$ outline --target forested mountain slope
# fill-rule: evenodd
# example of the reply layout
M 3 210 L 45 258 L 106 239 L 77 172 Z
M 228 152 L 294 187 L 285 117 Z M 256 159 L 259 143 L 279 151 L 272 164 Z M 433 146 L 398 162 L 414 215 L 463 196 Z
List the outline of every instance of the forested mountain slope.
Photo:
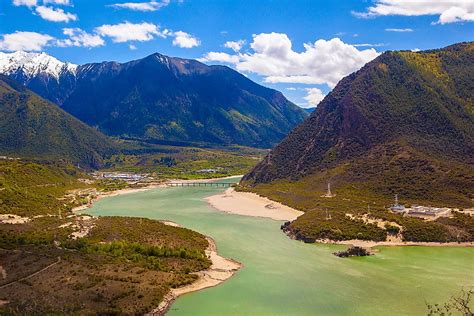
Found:
M 320 204 L 319 194 L 323 193 L 329 181 L 334 190 L 350 190 L 366 196 L 382 196 L 386 204 L 396 192 L 406 201 L 472 206 L 474 175 L 474 49 L 473 42 L 457 44 L 441 49 L 420 52 L 402 51 L 386 52 L 356 72 L 341 80 L 335 88 L 318 106 L 315 112 L 302 124 L 295 129 L 251 172 L 244 177 L 243 182 L 256 190 L 305 209 L 310 209 Z
M 20 84 L 3 76 L 0 76 L 0 155 L 28 157 L 39 159 L 61 160 L 68 163 L 78 164 L 83 167 L 100 167 L 103 156 L 115 150 L 115 144 L 107 137 L 96 130 L 81 122 L 52 103 L 43 99 Z

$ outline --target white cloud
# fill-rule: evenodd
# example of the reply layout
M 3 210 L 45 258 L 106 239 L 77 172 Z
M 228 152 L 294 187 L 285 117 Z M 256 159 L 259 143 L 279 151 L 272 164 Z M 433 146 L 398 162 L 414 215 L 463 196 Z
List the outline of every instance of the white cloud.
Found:
M 43 6 L 38 6 L 35 10 L 43 19 L 54 22 L 63 22 L 76 21 L 78 17 L 74 14 L 66 12 L 63 10 L 58 8 L 54 8 Z
M 410 51 L 414 52 L 418 52 L 421 50 L 419 48 L 415 48 Z
M 143 22 L 143 23 L 134 24 L 129 22 L 124 22 L 117 24 L 111 25 L 107 24 L 95 28 L 95 30 L 98 34 L 112 38 L 113 42 L 120 43 L 130 41 L 148 41 L 152 40 L 155 36 L 166 37 L 169 30 L 165 30 L 164 32 L 160 32 L 159 27 L 155 24 Z
M 2 39 L 0 41 L 0 50 L 11 51 L 38 51 L 42 50 L 44 46 L 48 45 L 54 38 L 49 35 L 35 32 L 22 32 L 18 31 L 14 33 L 2 35 Z
M 105 43 L 103 39 L 99 35 L 95 34 L 91 34 L 86 32 L 79 28 L 63 28 L 63 34 L 68 36 L 68 39 L 58 40 L 56 43 L 57 46 L 62 47 L 68 47 L 72 46 L 81 47 L 94 47 L 103 46 Z
M 294 87 L 287 87 L 286 90 L 292 91 L 296 91 L 298 89 Z
M 304 90 L 308 91 L 307 92 L 307 95 L 303 98 L 308 102 L 307 105 L 302 107 L 314 107 L 318 105 L 320 101 L 322 101 L 323 100 L 325 96 L 323 92 L 320 89 L 316 88 L 308 88 Z
M 172 42 L 174 46 L 178 46 L 182 48 L 190 48 L 195 47 L 200 45 L 200 40 L 187 33 L 182 31 L 178 31 L 173 33 L 175 37 Z
M 352 46 L 357 47 L 382 47 L 386 45 L 387 44 L 381 43 L 372 44 L 368 43 L 363 43 L 359 44 L 352 44 Z
M 220 52 L 209 52 L 202 58 L 197 59 L 202 62 L 212 61 L 215 62 L 220 62 L 225 63 L 236 64 L 240 61 L 240 57 L 236 55 L 231 55 L 226 53 Z
M 13 0 L 13 5 L 16 6 L 24 6 L 33 7 L 37 5 L 37 0 Z
M 131 44 L 129 46 L 130 51 L 131 50 L 137 50 L 137 47 L 135 45 Z
M 413 29 L 409 28 L 386 28 L 385 31 L 390 32 L 413 32 Z
M 71 5 L 71 4 L 70 0 L 43 0 L 43 4 L 45 5 L 48 4 L 65 5 Z
M 235 53 L 236 52 L 240 51 L 245 44 L 247 42 L 244 40 L 239 40 L 237 41 L 228 41 L 224 43 L 224 47 L 232 49 Z
M 452 7 L 445 11 L 441 14 L 437 23 L 440 24 L 445 24 L 457 22 L 470 21 L 474 21 L 474 2 L 470 2 L 473 6 L 469 9 L 464 8 L 460 7 Z
M 313 43 L 304 44 L 304 52 L 297 52 L 293 50 L 292 43 L 286 34 L 278 33 L 263 33 L 253 36 L 253 42 L 249 45 L 254 52 L 244 53 L 238 53 L 233 55 L 213 52 L 207 54 L 200 60 L 205 61 L 226 61 L 235 65 L 236 70 L 255 73 L 264 76 L 264 81 L 272 83 L 292 83 L 315 84 L 326 84 L 330 87 L 334 87 L 341 78 L 357 70 L 362 66 L 380 54 L 374 49 L 359 50 L 352 45 L 345 43 L 338 38 L 334 38 L 330 40 L 318 40 Z
M 171 2 L 168 0 L 164 0 L 159 2 L 157 1 L 143 2 L 136 2 L 118 3 L 110 5 L 111 7 L 128 9 L 136 11 L 156 11 L 168 5 Z
M 443 24 L 467 21 L 474 21 L 474 1 L 470 0 L 445 0 L 441 1 L 425 0 L 410 1 L 390 0 L 376 0 L 373 6 L 368 7 L 366 12 L 353 12 L 353 15 L 364 18 L 380 16 L 396 15 L 407 16 L 412 16 L 435 15 L 439 17 L 435 24 Z

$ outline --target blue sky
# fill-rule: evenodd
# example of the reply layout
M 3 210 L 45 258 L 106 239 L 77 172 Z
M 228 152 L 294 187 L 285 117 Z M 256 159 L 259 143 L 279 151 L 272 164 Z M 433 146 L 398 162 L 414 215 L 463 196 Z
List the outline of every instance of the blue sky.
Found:
M 352 1 L 295 0 L 291 1 L 249 0 L 242 1 L 221 0 L 143 1 L 133 0 L 0 0 L 0 51 L 7 52 L 17 50 L 44 51 L 60 60 L 79 64 L 112 60 L 124 62 L 158 52 L 166 55 L 198 59 L 209 64 L 226 64 L 238 70 L 259 83 L 280 90 L 292 101 L 304 107 L 314 106 L 342 77 L 359 68 L 385 50 L 407 50 L 439 48 L 458 42 L 474 40 L 474 1 L 458 0 L 431 1 L 427 0 L 408 1 L 394 0 Z

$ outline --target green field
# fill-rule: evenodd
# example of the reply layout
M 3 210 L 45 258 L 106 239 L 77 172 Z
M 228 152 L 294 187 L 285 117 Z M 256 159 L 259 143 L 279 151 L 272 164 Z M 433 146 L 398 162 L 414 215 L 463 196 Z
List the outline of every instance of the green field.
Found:
M 123 150 L 121 154 L 117 154 L 112 156 L 105 161 L 103 171 L 121 171 L 141 173 L 149 173 L 158 178 L 178 178 L 182 179 L 213 178 L 234 175 L 240 175 L 249 171 L 252 167 L 256 165 L 267 152 L 267 150 L 238 146 L 219 147 L 217 146 L 198 147 L 197 145 L 193 146 L 175 146 L 127 143 L 129 150 Z

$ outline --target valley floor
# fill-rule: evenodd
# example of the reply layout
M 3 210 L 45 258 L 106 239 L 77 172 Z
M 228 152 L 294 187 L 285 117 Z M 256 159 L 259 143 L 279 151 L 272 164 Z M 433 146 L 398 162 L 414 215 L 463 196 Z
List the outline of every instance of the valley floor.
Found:
M 150 312 L 151 315 L 163 315 L 178 296 L 191 292 L 218 285 L 233 276 L 233 274 L 243 266 L 238 262 L 218 255 L 215 243 L 210 237 L 206 237 L 208 244 L 205 254 L 210 263 L 205 269 L 195 268 L 188 276 L 196 279 L 183 281 L 181 285 L 177 278 L 175 282 L 177 286 L 164 293 L 158 306 L 144 294 L 137 294 L 147 299 L 147 305 L 151 304 L 155 309 Z M 279 221 L 293 221 L 304 213 L 295 209 L 253 193 L 236 191 L 233 187 L 223 192 L 206 198 L 207 202 L 216 210 L 233 214 L 247 216 L 268 218 Z M 162 180 L 164 181 L 149 183 L 142 186 L 121 189 L 104 192 L 90 188 L 74 190 L 73 194 L 86 197 L 83 201 L 84 205 L 74 208 L 75 216 L 80 218 L 79 212 L 83 212 L 101 198 L 139 192 L 156 188 L 164 188 L 170 182 L 178 180 Z M 439 243 L 388 241 L 381 242 L 358 240 L 335 241 L 329 240 L 316 240 L 321 243 L 333 243 L 366 247 L 385 246 L 474 246 L 474 243 Z M 76 253 L 77 258 L 70 262 L 75 262 L 77 269 L 73 271 L 80 271 L 92 261 L 96 267 L 102 264 L 104 259 L 85 259 Z M 65 257 L 64 253 L 57 249 L 52 248 L 47 264 L 56 264 L 54 260 Z M 137 266 L 133 268 L 123 266 L 122 270 L 132 269 L 141 278 L 158 273 L 147 269 L 139 270 Z M 98 280 L 115 278 L 119 279 L 121 275 L 111 267 L 111 272 L 118 275 L 111 276 L 93 275 Z M 146 293 L 146 288 L 134 288 L 132 293 Z M 80 227 L 89 229 L 84 234 L 76 237 L 82 238 L 87 236 L 91 228 L 85 227 L 81 221 Z M 216 181 L 216 179 L 204 179 L 200 180 L 188 180 L 194 182 L 207 182 Z M 11 220 L 15 221 L 18 219 L 4 214 L 5 220 Z M 26 285 L 19 283 L 14 289 L 20 290 Z M 171 226 L 178 226 L 174 222 L 160 221 Z M 66 224 L 59 226 L 68 229 L 75 226 Z M 118 300 L 121 294 L 117 292 L 116 298 L 110 298 Z M 104 221 L 104 225 L 117 229 Z M 84 286 L 96 287 L 96 283 Z M 17 251 L 32 251 L 28 248 Z M 8 301 L 7 300 L 0 302 L 0 306 Z M 57 274 L 62 278 L 67 277 L 62 274 Z M 71 292 L 77 291 L 75 286 Z M 134 286 L 133 279 L 130 286 Z M 185 182 L 186 180 L 179 180 L 179 182 Z M 40 282 L 45 282 L 43 277 Z M 27 284 L 32 287 L 32 282 Z M 115 221 L 114 217 L 109 220 Z M 130 306 L 131 310 L 135 308 Z M 186 276 L 186 272 L 182 277 Z M 238 176 L 227 178 L 234 178 Z
M 102 183 L 88 179 L 69 178 L 53 167 L 20 161 L 3 167 L 21 171 L 6 173 L 7 179 L 13 182 L 16 188 L 28 188 L 28 195 L 21 194 L 7 186 L 1 189 L 2 197 L 10 204 L 2 204 L 0 222 L 0 314 L 65 313 L 144 314 L 163 315 L 179 295 L 218 285 L 234 275 L 241 266 L 239 262 L 218 255 L 215 242 L 209 237 L 181 227 L 174 222 L 130 217 L 95 217 L 81 214 L 102 198 L 127 194 L 166 187 L 169 182 L 211 182 L 217 179 L 183 180 L 169 180 L 161 179 L 140 183 L 110 182 Z M 37 177 L 38 185 L 32 185 L 30 179 L 17 178 L 20 174 L 33 175 L 35 170 L 40 170 L 44 179 Z M 57 211 L 56 202 L 65 206 Z M 37 195 L 46 201 L 36 201 Z M 54 287 L 54 294 L 48 293 Z

